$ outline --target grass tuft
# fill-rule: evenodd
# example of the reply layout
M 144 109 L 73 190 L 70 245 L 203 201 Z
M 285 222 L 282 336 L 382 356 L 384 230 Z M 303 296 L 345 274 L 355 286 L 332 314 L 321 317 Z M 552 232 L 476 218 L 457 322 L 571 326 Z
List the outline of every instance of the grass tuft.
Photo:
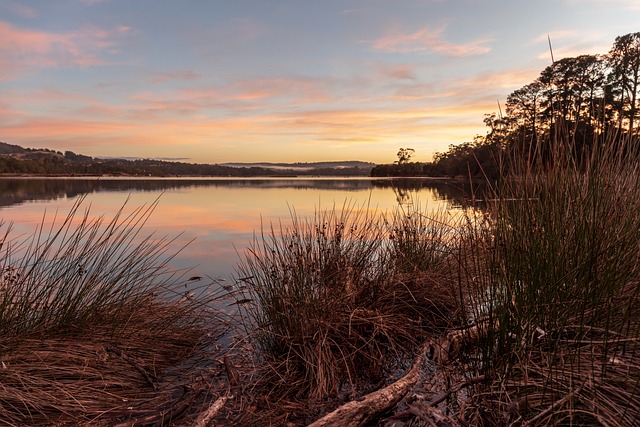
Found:
M 614 137 L 601 142 L 581 158 L 576 157 L 561 138 L 552 142 L 546 155 L 527 157 L 516 152 L 512 158 L 515 174 L 505 176 L 498 188 L 490 211 L 480 221 L 470 221 L 465 269 L 471 304 L 479 326 L 484 332 L 476 369 L 495 379 L 483 408 L 497 422 L 527 421 L 530 425 L 565 424 L 594 424 L 617 425 L 629 424 L 640 417 L 640 380 L 638 336 L 640 329 L 638 294 L 640 287 L 640 163 L 637 139 Z
M 195 387 L 196 377 L 204 365 L 205 349 L 218 339 L 223 331 L 213 303 L 217 298 L 210 283 L 198 289 L 167 265 L 174 255 L 167 251 L 173 240 L 144 234 L 142 229 L 157 202 L 126 213 L 124 206 L 111 220 L 92 218 L 88 209 L 80 214 L 81 199 L 59 225 L 54 222 L 47 228 L 44 220 L 30 239 L 13 239 L 9 225 L 0 243 L 0 418 L 7 425 L 113 425 L 120 423 L 159 423 L 178 418 L 186 413 L 186 404 L 195 405 L 197 394 L 205 390 L 203 385 Z M 175 394 L 188 384 L 192 387 L 179 398 Z M 183 295 L 188 284 L 189 296 Z
M 365 384 L 375 384 L 383 380 L 390 360 L 396 360 L 423 340 L 426 332 L 450 323 L 456 309 L 456 299 L 448 290 L 453 289 L 433 274 L 403 274 L 397 267 L 408 264 L 394 253 L 388 239 L 390 233 L 408 232 L 414 223 L 389 225 L 382 215 L 345 204 L 342 208 L 316 212 L 313 218 L 299 218 L 293 211 L 290 225 L 271 226 L 255 239 L 238 268 L 238 275 L 247 286 L 248 326 L 279 393 L 294 397 L 322 398 L 335 395 L 347 384 L 354 393 Z M 417 239 L 415 251 L 424 249 Z M 406 218 L 398 213 L 392 219 Z

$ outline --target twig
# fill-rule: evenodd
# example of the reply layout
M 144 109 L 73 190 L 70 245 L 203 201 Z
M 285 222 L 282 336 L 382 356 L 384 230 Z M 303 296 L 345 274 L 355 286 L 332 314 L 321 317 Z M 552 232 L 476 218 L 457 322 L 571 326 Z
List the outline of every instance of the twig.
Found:
M 431 406 L 435 406 L 447 399 L 450 395 L 462 389 L 471 385 L 479 383 L 485 381 L 485 375 L 480 375 L 458 383 L 451 387 L 450 389 L 431 400 L 429 403 Z
M 424 359 L 426 350 L 426 344 L 420 348 L 419 354 L 410 370 L 401 378 L 397 381 L 384 388 L 371 393 L 359 400 L 346 403 L 335 410 L 312 423 L 308 427 L 327 427 L 331 426 L 352 427 L 365 425 L 369 421 L 377 414 L 383 412 L 397 403 L 418 380 L 420 375 L 420 367 Z

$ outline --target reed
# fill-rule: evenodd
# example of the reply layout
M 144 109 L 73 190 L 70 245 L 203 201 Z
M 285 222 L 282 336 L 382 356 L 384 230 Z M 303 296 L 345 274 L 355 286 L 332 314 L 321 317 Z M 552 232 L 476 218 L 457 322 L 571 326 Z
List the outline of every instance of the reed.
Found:
M 31 238 L 13 238 L 10 225 L 6 225 L 0 244 L 0 421 L 9 425 L 111 425 L 126 421 L 171 419 L 175 404 L 174 391 L 181 390 L 191 368 L 205 353 L 201 350 L 221 336 L 222 327 L 212 304 L 218 298 L 211 283 L 197 287 L 180 273 L 170 269 L 168 263 L 176 253 L 167 251 L 174 240 L 144 234 L 143 227 L 158 201 L 127 213 L 125 206 L 110 220 L 91 216 L 89 209 L 82 211 L 80 200 L 62 221 L 47 226 L 45 218 Z M 189 295 L 185 298 L 184 289 L 189 289 Z
M 279 395 L 319 398 L 335 395 L 345 386 L 355 395 L 359 389 L 384 379 L 386 367 L 413 349 L 423 338 L 426 330 L 448 324 L 456 307 L 454 295 L 445 302 L 448 287 L 434 277 L 416 274 L 402 275 L 396 268 L 398 258 L 389 242 L 389 232 L 403 225 L 390 226 L 380 214 L 346 204 L 339 208 L 317 212 L 313 218 L 300 218 L 292 211 L 291 224 L 265 228 L 247 251 L 238 268 L 238 274 L 247 287 L 248 328 L 267 366 L 268 378 L 275 381 Z
M 545 155 L 510 153 L 512 175 L 506 175 L 497 188 L 491 209 L 483 219 L 468 221 L 464 270 L 474 316 L 483 332 L 478 356 L 467 355 L 476 362 L 476 369 L 495 379 L 492 388 L 483 396 L 485 413 L 495 422 L 527 422 L 531 425 L 546 425 L 551 423 L 629 425 L 640 416 L 640 380 L 638 336 L 640 329 L 638 294 L 640 287 L 640 173 L 637 140 L 616 135 L 601 141 L 580 157 L 575 156 L 568 139 L 560 135 L 550 141 Z
M 415 200 L 406 205 L 401 205 L 392 212 L 387 222 L 390 232 L 391 253 L 396 270 L 407 273 L 433 271 L 441 270 L 448 266 L 458 232 L 458 219 L 452 217 L 450 211 L 443 209 L 432 211 L 426 206 L 422 206 L 419 200 Z

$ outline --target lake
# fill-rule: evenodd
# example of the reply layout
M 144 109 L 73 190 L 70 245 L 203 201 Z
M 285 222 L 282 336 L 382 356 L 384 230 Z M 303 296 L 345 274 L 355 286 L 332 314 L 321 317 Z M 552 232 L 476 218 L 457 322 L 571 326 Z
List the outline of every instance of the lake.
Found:
M 90 217 L 105 216 L 108 220 L 126 203 L 125 211 L 129 212 L 142 205 L 152 203 L 159 198 L 159 204 L 145 225 L 146 235 L 153 232 L 158 236 L 176 237 L 175 250 L 187 245 L 172 261 L 171 266 L 178 269 L 193 268 L 188 274 L 228 279 L 232 277 L 241 252 L 248 247 L 255 233 L 259 233 L 262 225 L 288 223 L 292 209 L 300 216 L 312 216 L 315 210 L 342 207 L 345 203 L 381 212 L 391 212 L 399 206 L 418 203 L 427 210 L 450 209 L 457 212 L 465 199 L 465 191 L 457 185 L 424 179 L 318 178 L 207 179 L 154 179 L 102 178 L 0 178 L 0 216 L 6 227 L 12 223 L 12 237 L 29 237 L 40 223 L 50 224 L 57 217 L 60 222 L 80 198 L 84 197 L 83 208 L 90 208 Z

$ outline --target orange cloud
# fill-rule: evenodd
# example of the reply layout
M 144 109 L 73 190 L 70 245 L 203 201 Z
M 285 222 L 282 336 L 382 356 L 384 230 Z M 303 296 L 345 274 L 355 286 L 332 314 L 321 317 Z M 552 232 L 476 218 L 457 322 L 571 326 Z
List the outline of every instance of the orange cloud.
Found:
M 425 28 L 410 34 L 391 34 L 381 38 L 373 42 L 372 47 L 376 50 L 391 53 L 407 53 L 426 52 L 433 51 L 448 56 L 470 56 L 484 54 L 490 52 L 491 48 L 487 44 L 492 40 L 487 38 L 475 40 L 467 43 L 456 44 L 447 41 L 442 38 L 443 29 L 435 30 L 430 30 Z
M 260 79 L 246 80 L 238 82 L 234 85 L 235 95 L 236 99 L 277 98 L 283 97 L 292 99 L 298 102 L 321 102 L 326 101 L 330 98 L 326 94 L 327 90 L 324 86 L 324 82 L 319 80 L 300 78 L 273 78 L 269 79 Z
M 160 157 L 187 157 L 204 162 L 217 162 L 241 159 L 248 161 L 272 160 L 297 161 L 313 158 L 329 160 L 336 156 L 331 150 L 342 149 L 338 157 L 359 158 L 363 156 L 362 147 L 368 147 L 364 159 L 377 161 L 375 152 L 387 152 L 389 144 L 415 146 L 417 141 L 426 141 L 442 146 L 467 140 L 472 135 L 483 131 L 482 116 L 487 110 L 480 105 L 471 108 L 409 109 L 398 111 L 376 110 L 335 110 L 258 114 L 246 117 L 201 118 L 169 118 L 159 121 L 144 122 L 129 120 L 86 120 L 51 118 L 24 118 L 19 122 L 3 124 L 3 138 L 9 142 L 33 146 L 43 146 L 63 150 L 67 149 L 89 155 L 106 155 Z
M 416 80 L 416 65 L 397 65 L 377 64 L 375 67 L 383 78 L 390 78 L 396 80 Z
M 92 27 L 87 27 L 73 32 L 63 33 L 50 33 L 20 28 L 0 20 L 0 78 L 6 79 L 12 77 L 16 72 L 31 68 L 64 67 L 86 67 L 105 64 L 105 56 L 113 53 L 118 41 L 130 31 L 130 27 L 122 26 L 109 30 Z
M 132 111 L 136 119 L 147 120 L 167 116 L 208 116 L 212 111 L 223 112 L 229 114 L 249 113 L 253 111 L 267 109 L 277 104 L 278 108 L 328 102 L 336 100 L 329 96 L 330 89 L 325 81 L 301 78 L 266 78 L 258 79 L 242 80 L 225 86 L 217 87 L 195 87 L 170 91 L 169 93 L 161 93 L 147 92 L 134 94 L 131 100 L 133 104 Z
M 327 81 L 272 79 L 251 80 L 213 89 L 183 89 L 161 94 L 148 92 L 134 95 L 127 105 L 110 105 L 79 95 L 50 90 L 40 90 L 15 98 L 4 99 L 15 109 L 5 114 L 12 119 L 3 124 L 3 138 L 10 142 L 33 147 L 45 146 L 61 150 L 67 149 L 89 155 L 150 156 L 150 147 L 154 147 L 151 157 L 187 157 L 202 162 L 279 160 L 332 159 L 338 148 L 344 157 L 361 158 L 364 149 L 367 158 L 376 161 L 374 152 L 383 152 L 389 146 L 417 146 L 416 141 L 430 141 L 429 153 L 471 138 L 475 133 L 484 133 L 483 114 L 495 110 L 495 95 L 487 96 L 488 87 L 474 88 L 482 81 L 491 80 L 489 75 L 474 81 L 459 80 L 438 87 L 413 85 L 406 88 L 421 97 L 415 100 L 400 96 L 386 95 L 371 96 L 356 89 L 354 94 L 340 99 L 340 108 L 335 107 L 337 98 L 330 98 L 329 93 L 349 85 L 339 81 L 335 87 Z M 55 106 L 57 102 L 79 104 L 76 109 L 52 109 L 50 114 L 30 115 L 15 108 Z M 516 78 L 506 74 L 494 77 L 493 81 L 511 81 Z M 452 103 L 451 97 L 465 93 L 465 101 Z
M 152 91 L 137 93 L 116 104 L 101 102 L 91 96 L 43 89 L 25 94 L 12 94 L 1 101 L 14 110 L 0 116 L 4 140 L 31 147 L 47 147 L 95 156 L 106 155 L 114 156 L 184 158 L 200 162 L 249 161 L 278 161 L 331 160 L 350 158 L 387 162 L 389 147 L 411 146 L 425 156 L 444 150 L 450 144 L 466 141 L 486 131 L 482 121 L 483 115 L 497 110 L 496 100 L 505 98 L 507 93 L 532 81 L 540 70 L 524 69 L 501 73 L 489 73 L 466 79 L 453 79 L 435 84 L 406 79 L 380 79 L 380 72 L 408 77 L 413 71 L 410 66 L 374 66 L 369 74 L 346 79 L 267 78 L 243 80 L 223 86 L 194 86 L 184 89 L 163 90 L 157 87 Z M 27 114 L 30 109 L 39 112 Z

